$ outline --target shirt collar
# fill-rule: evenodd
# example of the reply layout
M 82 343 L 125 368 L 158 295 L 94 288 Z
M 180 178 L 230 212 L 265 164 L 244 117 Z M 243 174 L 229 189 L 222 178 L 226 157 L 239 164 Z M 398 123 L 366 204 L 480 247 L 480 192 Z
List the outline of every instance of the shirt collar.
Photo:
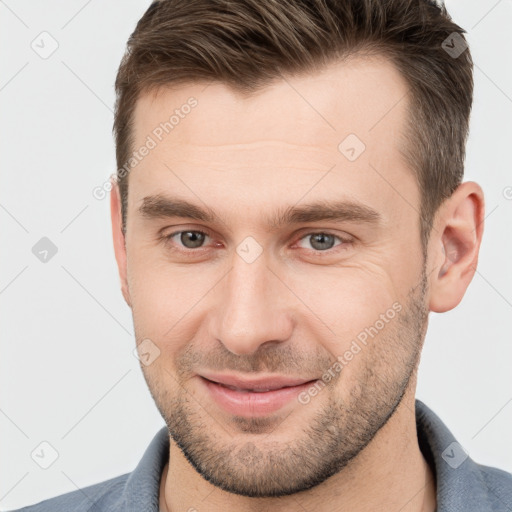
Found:
M 159 430 L 150 443 L 138 465 L 128 478 L 125 484 L 122 503 L 119 509 L 128 512 L 139 512 L 143 510 L 150 512 L 159 512 L 160 481 L 165 466 L 169 459 L 169 451 L 170 445 L 168 428 L 165 426 Z
M 416 420 L 419 446 L 425 458 L 430 465 L 436 479 L 437 512 L 479 512 L 493 509 L 487 493 L 487 486 L 481 470 L 481 466 L 472 460 L 457 441 L 451 432 L 436 414 L 422 402 L 416 398 Z
M 422 402 L 416 398 L 416 422 L 419 446 L 436 479 L 437 512 L 478 512 L 484 510 L 490 510 L 492 506 L 487 495 L 487 487 L 480 468 L 464 451 L 451 432 L 436 414 Z M 160 479 L 169 457 L 169 432 L 165 425 L 157 433 L 146 450 L 140 462 L 125 483 L 121 509 L 131 512 L 143 510 L 159 512 Z

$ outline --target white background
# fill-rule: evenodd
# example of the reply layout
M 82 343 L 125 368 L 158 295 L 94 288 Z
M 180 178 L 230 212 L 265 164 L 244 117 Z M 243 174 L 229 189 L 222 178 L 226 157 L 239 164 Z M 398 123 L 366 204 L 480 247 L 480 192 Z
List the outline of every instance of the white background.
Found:
M 0 256 L 1 347 L 0 418 L 1 437 L 0 510 L 20 507 L 131 471 L 158 429 L 165 425 L 154 405 L 132 350 L 135 345 L 130 311 L 121 296 L 111 240 L 108 196 L 102 200 L 94 199 L 91 189 L 104 183 L 116 168 L 112 135 L 114 79 L 127 39 L 150 1 L 4 1 L 0 2 L 0 45 L 2 58 L 0 79 L 2 183 L 0 189 L 0 218 L 3 240 Z M 460 306 L 442 315 L 432 313 L 420 370 L 417 396 L 437 413 L 476 461 L 512 472 L 512 390 L 510 365 L 512 360 L 512 245 L 511 238 L 512 202 L 503 191 L 512 186 L 510 152 L 512 141 L 511 0 L 475 1 L 459 0 L 446 3 L 454 20 L 466 30 L 475 63 L 475 95 L 465 179 L 480 182 L 486 195 L 486 225 L 478 270 Z M 46 471 L 37 466 L 29 454 L 44 440 L 60 453 L 55 463 Z M 60 46 L 50 58 L 42 59 L 31 49 L 31 43 L 42 32 L 47 30 Z M 45 235 L 59 248 L 57 254 L 47 263 L 39 262 L 31 248 Z

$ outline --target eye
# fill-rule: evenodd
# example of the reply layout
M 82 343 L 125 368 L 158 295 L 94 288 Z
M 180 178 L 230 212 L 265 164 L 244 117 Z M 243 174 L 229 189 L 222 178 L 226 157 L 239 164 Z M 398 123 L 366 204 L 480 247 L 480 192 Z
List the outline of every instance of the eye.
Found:
M 172 249 L 180 250 L 186 252 L 195 250 L 204 249 L 211 237 L 207 232 L 199 230 L 180 230 L 164 236 L 165 243 L 170 245 Z M 299 239 L 297 245 L 302 248 L 311 250 L 317 253 L 328 252 L 335 247 L 348 245 L 352 240 L 347 238 L 343 238 L 328 232 L 309 233 Z
M 167 242 L 176 244 L 181 245 L 187 249 L 196 249 L 201 247 L 209 236 L 208 234 L 202 231 L 194 230 L 186 230 L 182 231 L 175 232 L 169 235 L 165 236 Z M 179 239 L 179 242 L 175 241 Z
M 307 249 L 311 248 L 316 251 L 326 251 L 336 246 L 341 245 L 350 241 L 333 234 L 324 232 L 320 232 L 316 233 L 310 233 L 303 237 L 299 241 L 299 246 Z M 302 245 L 304 241 L 311 246 L 309 247 Z M 334 243 L 337 238 L 341 242 L 337 244 Z

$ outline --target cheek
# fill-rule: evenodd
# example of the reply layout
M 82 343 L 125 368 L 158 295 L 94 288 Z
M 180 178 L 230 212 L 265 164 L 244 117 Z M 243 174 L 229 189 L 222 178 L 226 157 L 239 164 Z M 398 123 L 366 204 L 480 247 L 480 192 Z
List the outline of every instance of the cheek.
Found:
M 132 312 L 138 340 L 146 337 L 166 344 L 166 351 L 170 350 L 168 345 L 179 349 L 179 344 L 193 336 L 193 332 L 184 332 L 184 329 L 193 330 L 190 322 L 200 307 L 201 302 L 224 273 L 221 268 L 200 271 L 193 265 L 185 265 L 179 266 L 165 261 L 159 256 L 155 257 L 155 251 L 147 251 L 141 250 L 131 252 L 128 264 L 128 280 L 129 290 L 132 306 Z
M 339 268 L 334 271 L 319 270 L 313 275 L 296 279 L 291 287 L 314 314 L 308 328 L 313 333 L 324 333 L 319 339 L 335 361 L 342 359 L 341 364 L 346 367 L 345 374 L 347 378 L 370 359 L 375 343 L 393 336 L 398 328 L 399 313 L 404 309 L 403 299 L 396 289 L 390 276 L 382 268 L 368 265 L 364 267 Z
M 369 266 L 355 266 L 333 269 L 321 269 L 294 279 L 292 287 L 297 296 L 318 316 L 320 321 L 326 324 L 342 340 L 353 335 L 378 320 L 380 314 L 391 308 L 393 303 L 400 300 L 400 295 L 388 273 L 382 268 Z

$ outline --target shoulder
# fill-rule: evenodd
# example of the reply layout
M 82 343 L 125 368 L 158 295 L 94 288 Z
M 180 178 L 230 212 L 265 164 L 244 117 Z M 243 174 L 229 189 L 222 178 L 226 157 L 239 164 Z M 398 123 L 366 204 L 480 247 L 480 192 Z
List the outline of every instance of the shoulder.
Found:
M 167 428 L 165 425 L 156 433 L 141 459 L 133 471 L 96 484 L 73 491 L 11 512 L 100 512 L 104 511 L 113 512 L 122 512 L 129 505 L 131 510 L 158 510 L 160 483 L 162 472 L 169 459 L 169 437 Z
M 437 415 L 420 400 L 416 400 L 416 414 L 418 439 L 421 451 L 436 473 L 437 501 L 439 512 L 488 512 L 507 512 L 512 511 L 512 474 L 501 469 L 477 463 L 457 441 L 453 434 Z
M 481 476 L 483 486 L 486 490 L 487 494 L 495 507 L 493 510 L 511 510 L 504 507 L 512 507 L 512 473 L 507 472 L 498 468 L 483 465 L 476 463 L 474 463 Z
M 36 504 L 21 508 L 10 512 L 67 512 L 71 510 L 74 512 L 100 512 L 104 510 L 115 511 L 121 505 L 120 501 L 122 500 L 124 487 L 130 474 L 128 473 L 90 486 L 42 501 Z

